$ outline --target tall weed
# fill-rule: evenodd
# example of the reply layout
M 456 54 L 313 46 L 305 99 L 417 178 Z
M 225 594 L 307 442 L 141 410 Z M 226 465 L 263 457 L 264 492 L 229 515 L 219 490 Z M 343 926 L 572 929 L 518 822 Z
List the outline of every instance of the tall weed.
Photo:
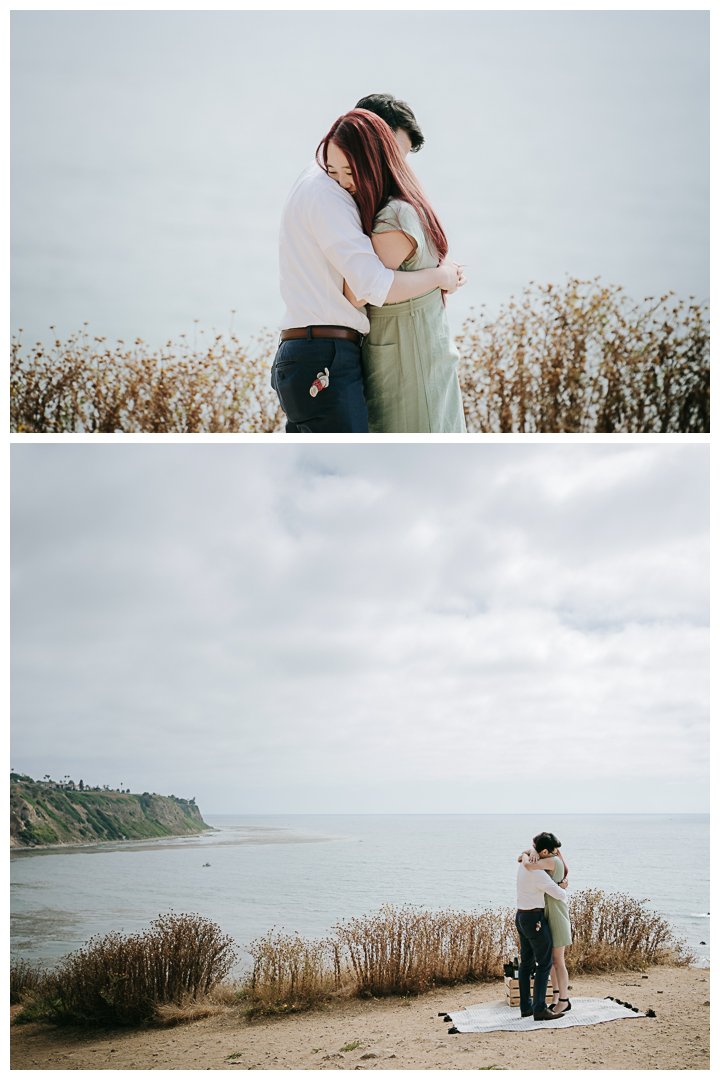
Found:
M 709 431 L 709 331 L 706 305 L 671 300 L 672 292 L 656 301 L 649 297 L 641 305 L 629 300 L 622 288 L 571 278 L 562 287 L 530 284 L 518 300 L 512 299 L 492 323 L 481 314 L 469 317 L 457 341 L 461 357 L 460 378 L 469 432 L 533 432 L 546 433 L 625 432 L 648 433 Z
M 104 338 L 92 338 L 83 333 L 73 335 L 65 345 L 58 340 L 50 351 L 38 342 L 26 356 L 20 341 L 13 341 L 11 365 L 11 430 L 15 432 L 79 432 L 102 433 L 127 432 L 163 433 L 234 432 L 270 432 L 283 429 L 283 414 L 268 381 L 275 340 L 265 333 L 249 348 L 241 346 L 235 336 L 218 335 L 205 347 L 190 346 L 185 340 L 154 351 L 138 338 L 131 348 L 121 341 L 111 348 Z
M 468 432 L 707 432 L 709 428 L 709 331 L 706 306 L 663 298 L 633 303 L 621 288 L 570 278 L 563 286 L 528 286 L 519 300 L 511 299 L 493 322 L 480 313 L 467 319 L 457 340 L 461 360 L 459 372 Z M 191 345 L 182 334 L 180 343 L 153 350 L 138 338 L 131 347 L 121 340 L 113 345 L 84 331 L 47 349 L 39 342 L 32 349 L 13 339 L 11 367 L 11 432 L 276 432 L 284 430 L 284 415 L 270 386 L 270 370 L 277 338 L 266 330 L 247 348 L 232 334 Z
M 456 910 L 429 911 L 409 905 L 395 907 L 388 905 L 375 914 L 346 920 L 335 926 L 333 936 L 321 942 L 271 935 L 255 943 L 253 971 L 244 984 L 243 997 L 251 1012 L 296 1011 L 329 999 L 333 993 L 376 997 L 394 994 L 419 994 L 435 986 L 501 978 L 504 964 L 519 952 L 514 909 Z M 644 903 L 623 894 L 605 894 L 598 890 L 583 890 L 571 896 L 569 907 L 574 945 L 565 950 L 569 971 L 580 974 L 609 969 L 642 968 L 652 964 L 688 965 L 694 959 L 690 949 L 676 939 L 666 919 L 646 908 Z M 302 970 L 303 978 L 290 974 Z
M 327 1000 L 332 992 L 341 988 L 342 978 L 337 953 L 329 940 L 305 940 L 296 935 L 287 935 L 273 931 L 252 942 L 249 951 L 253 959 L 253 969 L 240 993 L 240 998 L 247 1003 L 249 1015 L 261 1015 L 296 1011 L 317 1005 Z
M 199 1018 L 240 1000 L 249 1016 L 290 1013 L 327 1003 L 335 997 L 421 994 L 434 986 L 500 979 L 504 964 L 519 951 L 514 909 L 452 910 L 429 911 L 412 905 L 387 906 L 376 913 L 339 922 L 327 938 L 317 940 L 271 931 L 248 946 L 254 967 L 238 984 L 224 982 L 237 957 L 231 940 L 213 923 L 197 915 L 165 914 L 154 921 L 146 932 L 126 936 L 116 933 L 94 939 L 47 972 L 25 961 L 15 961 L 11 969 L 11 994 L 24 1005 L 21 1021 L 43 1019 L 76 1023 L 136 1024 L 152 1020 L 165 1025 Z M 644 968 L 651 964 L 687 965 L 695 958 L 686 945 L 676 939 L 667 920 L 627 894 L 585 890 L 569 896 L 573 943 L 565 952 L 571 973 Z
M 420 993 L 434 985 L 489 979 L 502 975 L 502 956 L 506 953 L 512 930 L 512 918 L 509 910 L 490 910 L 471 912 L 452 911 L 428 912 L 410 905 L 397 908 L 388 905 L 375 915 L 352 919 L 338 924 L 334 929 L 355 977 L 358 993 L 373 996 L 402 993 Z
M 236 959 L 232 938 L 222 935 L 216 924 L 198 915 L 177 915 L 171 912 L 155 919 L 148 930 L 131 935 L 113 933 L 91 939 L 85 946 L 61 960 L 46 976 L 28 1010 L 32 1019 L 47 1017 L 59 1022 L 78 1023 L 134 1024 L 154 1019 L 159 1005 L 175 1005 L 184 1007 L 205 997 L 227 975 Z
M 10 1004 L 17 1004 L 34 994 L 41 988 L 45 981 L 47 974 L 45 966 L 40 962 L 35 962 L 17 957 L 11 957 L 10 968 Z
M 573 943 L 566 951 L 566 964 L 571 973 L 589 972 L 612 969 L 640 969 L 652 964 L 670 963 L 675 965 L 686 966 L 692 962 L 694 955 L 687 945 L 677 939 L 666 918 L 645 908 L 646 901 L 637 900 L 623 893 L 607 894 L 595 889 L 588 889 L 571 894 L 568 901 Z

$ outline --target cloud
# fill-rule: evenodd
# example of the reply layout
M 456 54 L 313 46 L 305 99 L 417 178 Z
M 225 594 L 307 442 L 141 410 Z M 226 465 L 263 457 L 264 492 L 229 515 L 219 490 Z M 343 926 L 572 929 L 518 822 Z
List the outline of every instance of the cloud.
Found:
M 268 810 L 323 809 L 311 795 L 334 785 L 342 804 L 342 789 L 369 783 L 390 801 L 394 783 L 423 811 L 428 787 L 559 775 L 610 786 L 636 776 L 659 783 L 704 783 L 707 729 L 707 448 L 703 446 L 346 445 L 13 445 L 15 766 L 31 772 L 87 773 L 84 780 L 200 795 L 211 810 Z

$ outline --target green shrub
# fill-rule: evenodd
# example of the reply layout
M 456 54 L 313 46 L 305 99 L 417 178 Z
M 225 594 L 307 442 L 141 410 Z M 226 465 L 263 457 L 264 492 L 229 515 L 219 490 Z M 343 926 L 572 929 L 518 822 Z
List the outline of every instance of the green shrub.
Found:
M 57 830 L 49 830 L 54 833 L 57 831 L 59 836 L 68 837 L 72 837 L 70 831 L 62 820 L 50 807 L 47 802 L 41 801 L 38 797 L 37 802 L 37 806 L 41 808 L 45 815 L 54 821 Z M 58 840 L 58 836 L 56 836 L 56 841 Z
M 24 842 L 32 846 L 37 845 L 47 845 L 59 843 L 59 838 L 56 832 L 50 825 L 25 822 L 21 833 L 21 838 Z

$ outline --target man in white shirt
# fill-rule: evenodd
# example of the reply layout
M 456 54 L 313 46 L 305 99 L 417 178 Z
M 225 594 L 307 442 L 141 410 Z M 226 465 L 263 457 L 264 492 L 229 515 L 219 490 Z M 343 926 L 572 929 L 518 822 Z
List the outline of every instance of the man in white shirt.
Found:
M 546 1007 L 546 988 L 552 964 L 552 936 L 544 915 L 545 897 L 546 893 L 560 900 L 566 901 L 565 888 L 553 882 L 548 873 L 527 870 L 528 855 L 523 853 L 517 876 L 517 911 L 515 923 L 520 939 L 521 956 L 519 974 L 520 1007 L 522 1017 L 533 1016 L 536 1021 L 557 1019 L 556 1013 Z M 561 844 L 552 833 L 541 833 L 534 839 L 534 846 L 540 858 L 548 857 Z M 534 973 L 534 991 L 531 1000 L 530 987 L 530 978 Z
M 464 280 L 457 266 L 447 257 L 439 267 L 410 272 L 387 269 L 375 254 L 370 238 L 362 231 L 358 209 L 352 197 L 314 161 L 296 181 L 283 209 L 280 232 L 280 291 L 287 308 L 279 325 L 282 339 L 273 364 L 271 380 L 287 417 L 286 432 L 368 432 L 360 359 L 362 339 L 370 330 L 364 307 L 356 307 L 343 295 L 344 280 L 356 298 L 377 306 L 404 301 L 437 288 L 453 292 Z

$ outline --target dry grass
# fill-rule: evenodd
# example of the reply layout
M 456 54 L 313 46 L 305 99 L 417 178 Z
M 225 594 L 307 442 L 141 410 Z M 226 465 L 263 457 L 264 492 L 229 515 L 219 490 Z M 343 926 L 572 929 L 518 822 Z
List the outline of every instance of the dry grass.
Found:
M 469 912 L 455 911 L 428 912 L 409 905 L 398 908 L 387 906 L 375 915 L 349 920 L 335 927 L 338 942 L 355 977 L 357 993 L 375 997 L 390 994 L 420 993 L 435 985 L 496 978 L 502 974 L 502 957 L 508 952 L 514 929 L 514 913 L 506 909 Z
M 692 951 L 676 938 L 666 918 L 645 908 L 646 901 L 640 901 L 621 893 L 606 894 L 598 890 L 590 889 L 571 894 L 568 904 L 571 922 L 573 943 L 566 951 L 566 963 L 570 973 L 590 973 L 603 970 L 626 969 L 642 969 L 651 964 L 669 964 L 687 966 L 694 958 Z
M 147 931 L 131 935 L 115 933 L 92 939 L 82 948 L 66 957 L 46 976 L 21 1015 L 25 1019 L 51 1019 L 57 1022 L 95 1024 L 136 1024 L 154 1019 L 162 1006 L 175 1006 L 180 1010 L 208 1007 L 208 998 L 213 988 L 227 975 L 236 959 L 232 939 L 223 935 L 215 924 L 198 915 L 177 915 L 171 913 L 157 917 Z
M 11 992 L 25 1005 L 19 1022 L 38 1020 L 79 1023 L 134 1024 L 152 1021 L 165 1026 L 204 1018 L 243 1003 L 247 1016 L 280 1015 L 325 1005 L 337 998 L 420 994 L 437 986 L 500 979 L 504 964 L 519 952 L 514 909 L 427 911 L 407 904 L 339 923 L 328 938 L 317 940 L 272 931 L 249 946 L 254 968 L 238 983 L 224 982 L 236 958 L 233 942 L 213 923 L 197 915 L 161 915 L 146 932 L 129 936 L 114 934 L 95 939 L 44 974 L 38 966 L 15 960 L 11 969 Z M 645 968 L 652 964 L 689 965 L 694 955 L 676 939 L 667 920 L 628 895 L 585 890 L 569 897 L 573 944 L 565 953 L 570 973 Z
M 512 299 L 492 323 L 480 315 L 469 318 L 457 340 L 461 356 L 460 375 L 468 432 L 705 432 L 709 430 L 709 332 L 706 307 L 665 298 L 634 304 L 620 288 L 570 278 L 563 286 L 529 286 L 519 301 Z M 113 346 L 84 332 L 48 350 L 39 343 L 28 349 L 14 339 L 11 368 L 11 432 L 275 432 L 284 430 L 284 415 L 268 381 L 277 337 L 266 330 L 247 348 L 232 334 L 191 346 L 185 339 L 154 351 L 139 339 L 129 348 L 122 340 Z
M 296 935 L 287 935 L 273 931 L 252 942 L 249 948 L 254 963 L 252 973 L 248 976 L 240 994 L 241 999 L 246 1003 L 248 1016 L 266 1015 L 299 1011 L 328 1001 L 331 995 L 341 990 L 344 982 L 338 948 L 330 940 L 305 940 Z
M 237 1006 L 241 988 L 237 980 L 227 980 L 214 983 L 206 995 L 197 997 L 187 994 L 179 1003 L 171 1002 L 156 1004 L 152 1020 L 159 1026 L 172 1026 L 183 1023 L 187 1023 L 215 1015 L 220 1015 Z
M 709 330 L 706 306 L 671 300 L 672 292 L 656 301 L 649 297 L 641 305 L 631 301 L 620 287 L 601 286 L 598 278 L 591 282 L 570 278 L 563 287 L 530 285 L 518 301 L 512 300 L 491 324 L 481 315 L 470 317 L 457 341 L 461 356 L 460 376 L 468 430 L 475 432 L 709 432 Z
M 11 957 L 10 968 L 10 1004 L 17 1004 L 37 992 L 44 982 L 47 974 L 45 966 L 40 962 L 33 962 L 17 957 Z
M 335 995 L 372 996 L 419 994 L 436 986 L 501 978 L 504 964 L 520 951 L 514 923 L 515 909 L 489 909 L 466 912 L 451 910 L 431 912 L 407 905 L 397 908 L 388 905 L 375 914 L 338 923 L 333 936 L 320 942 L 272 934 L 253 944 L 252 953 L 255 964 L 241 994 L 250 1015 L 296 1011 L 331 1000 Z M 646 967 L 658 963 L 688 965 L 694 955 L 674 937 L 671 927 L 663 917 L 647 910 L 643 903 L 623 894 L 606 894 L 594 889 L 573 894 L 569 905 L 574 945 L 565 951 L 568 968 L 573 973 Z
M 13 342 L 11 368 L 11 431 L 16 432 L 144 432 L 148 433 L 265 432 L 283 430 L 284 416 L 268 380 L 276 339 L 265 332 L 248 348 L 241 346 L 235 336 L 216 335 L 212 343 L 195 348 L 184 341 L 154 351 L 138 338 L 131 348 L 121 341 L 113 348 L 105 344 L 105 338 L 90 338 L 83 332 L 47 351 L 39 342 L 26 356 L 20 342 Z

